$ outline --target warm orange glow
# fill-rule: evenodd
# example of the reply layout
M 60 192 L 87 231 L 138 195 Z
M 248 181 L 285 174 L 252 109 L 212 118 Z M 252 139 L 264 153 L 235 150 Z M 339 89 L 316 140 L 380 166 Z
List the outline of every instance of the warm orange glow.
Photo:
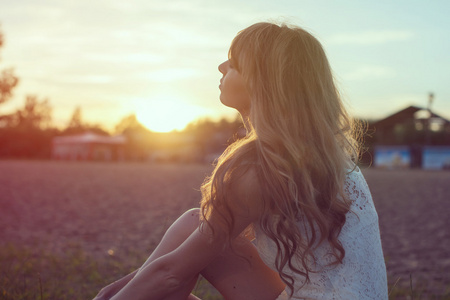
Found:
M 155 96 L 148 100 L 140 101 L 136 108 L 136 115 L 140 123 L 141 123 L 151 131 L 160 132 L 169 132 L 175 130 L 183 130 L 187 124 L 202 116 L 206 115 L 207 111 L 203 108 L 189 104 L 178 96 L 176 95 L 165 94 L 161 95 Z

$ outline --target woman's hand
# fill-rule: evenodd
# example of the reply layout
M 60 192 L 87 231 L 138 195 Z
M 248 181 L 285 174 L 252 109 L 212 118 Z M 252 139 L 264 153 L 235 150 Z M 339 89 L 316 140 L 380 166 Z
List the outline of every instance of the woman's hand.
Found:
M 93 300 L 108 300 L 120 291 L 121 287 L 120 288 L 116 282 L 113 283 L 101 289 L 100 291 L 97 295 Z
M 110 284 L 101 289 L 99 293 L 97 295 L 93 300 L 108 300 L 118 293 L 136 274 L 139 270 L 135 270 L 135 271 L 122 278 L 121 279 Z

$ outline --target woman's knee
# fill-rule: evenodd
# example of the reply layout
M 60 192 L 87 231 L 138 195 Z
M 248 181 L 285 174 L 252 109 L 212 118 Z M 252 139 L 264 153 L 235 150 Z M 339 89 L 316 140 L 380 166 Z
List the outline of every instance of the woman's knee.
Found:
M 183 213 L 182 217 L 184 216 L 189 217 L 189 216 L 194 218 L 198 218 L 197 219 L 200 217 L 201 212 L 200 208 L 193 208 L 188 210 L 184 213 Z
M 194 230 L 198 228 L 199 225 L 200 209 L 196 208 L 187 211 L 180 216 L 169 228 L 166 233 L 176 231 L 178 236 L 179 235 L 189 236 Z
M 190 227 L 191 228 L 196 228 L 199 226 L 200 218 L 200 209 L 198 208 L 192 208 L 181 215 L 179 219 L 183 222 L 183 224 Z

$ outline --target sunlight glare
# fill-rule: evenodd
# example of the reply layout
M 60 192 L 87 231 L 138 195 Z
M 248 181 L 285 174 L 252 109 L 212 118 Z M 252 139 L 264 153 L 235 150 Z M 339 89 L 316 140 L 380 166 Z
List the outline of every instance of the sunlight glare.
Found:
M 160 132 L 169 132 L 175 130 L 183 130 L 186 126 L 189 123 L 200 117 L 207 115 L 206 109 L 189 104 L 177 95 L 164 94 L 162 95 L 155 96 L 150 99 L 140 100 L 136 105 L 136 115 L 139 122 L 151 131 Z

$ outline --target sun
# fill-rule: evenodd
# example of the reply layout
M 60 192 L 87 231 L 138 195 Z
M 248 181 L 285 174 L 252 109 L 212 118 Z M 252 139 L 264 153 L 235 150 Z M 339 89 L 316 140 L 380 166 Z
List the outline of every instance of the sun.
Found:
M 189 104 L 183 99 L 180 96 L 171 94 L 164 94 L 151 97 L 150 99 L 142 99 L 136 103 L 136 115 L 139 122 L 151 131 L 158 132 L 168 132 L 176 130 L 183 130 L 186 126 L 189 123 L 200 117 L 207 115 L 207 110 L 201 107 Z

